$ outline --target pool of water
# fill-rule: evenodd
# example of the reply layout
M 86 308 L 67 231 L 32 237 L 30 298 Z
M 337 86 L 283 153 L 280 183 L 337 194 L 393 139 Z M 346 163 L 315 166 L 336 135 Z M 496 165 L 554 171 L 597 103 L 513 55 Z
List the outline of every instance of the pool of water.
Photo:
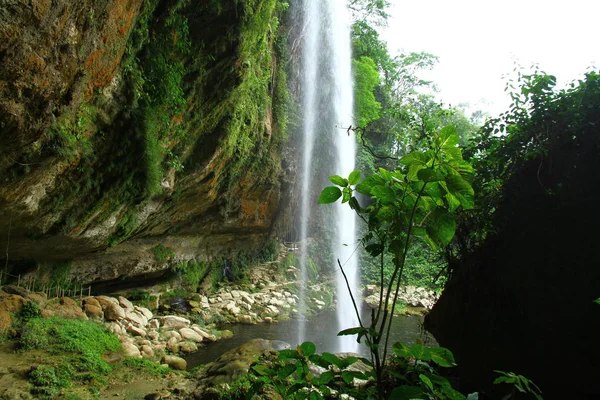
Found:
M 288 320 L 270 324 L 265 323 L 256 325 L 242 324 L 227 324 L 219 328 L 232 330 L 234 337 L 212 343 L 208 343 L 198 351 L 185 357 L 190 368 L 213 361 L 228 350 L 235 348 L 254 338 L 260 338 L 274 340 L 281 340 L 289 343 L 293 346 L 297 345 L 297 332 L 299 324 L 299 320 Z M 335 311 L 326 311 L 312 318 L 306 323 L 307 331 L 307 336 L 317 347 L 317 352 L 337 352 L 339 347 L 339 337 L 337 337 L 336 318 Z M 400 316 L 394 318 L 389 345 L 397 341 L 413 344 L 418 340 L 427 345 L 436 346 L 436 342 L 432 335 L 423 328 L 423 317 L 417 316 Z M 367 348 L 362 342 L 359 347 L 359 351 L 363 356 L 368 357 L 369 353 Z M 366 312 L 362 319 L 368 321 L 370 317 Z

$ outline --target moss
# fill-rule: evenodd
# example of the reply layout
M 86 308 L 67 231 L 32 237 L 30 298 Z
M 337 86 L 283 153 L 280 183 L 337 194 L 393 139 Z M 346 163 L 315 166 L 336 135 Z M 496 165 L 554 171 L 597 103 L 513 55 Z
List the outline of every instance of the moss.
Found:
M 150 250 L 153 252 L 155 258 L 158 262 L 162 262 L 174 256 L 175 254 L 174 250 L 168 247 L 163 246 L 162 244 L 159 244 L 155 246 Z
M 123 362 L 124 366 L 130 368 L 139 373 L 146 374 L 153 377 L 160 377 L 165 376 L 173 371 L 170 368 L 162 366 L 149 360 L 145 359 L 138 359 L 130 358 Z

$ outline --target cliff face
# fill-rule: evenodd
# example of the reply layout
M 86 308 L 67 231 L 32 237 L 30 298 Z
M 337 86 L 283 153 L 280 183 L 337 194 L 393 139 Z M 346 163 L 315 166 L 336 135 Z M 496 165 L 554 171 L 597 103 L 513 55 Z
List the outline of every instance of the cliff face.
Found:
M 272 230 L 279 207 L 281 171 L 280 157 L 286 133 L 286 76 L 278 57 L 285 48 L 285 38 L 279 38 L 276 0 L 205 2 L 182 0 L 9 0 L 0 6 L 0 233 L 3 257 L 16 269 L 33 261 L 50 265 L 57 260 L 71 260 L 74 279 L 84 282 L 115 279 L 149 273 L 169 267 L 150 251 L 159 244 L 175 251 L 174 260 L 207 259 L 215 255 L 260 247 Z

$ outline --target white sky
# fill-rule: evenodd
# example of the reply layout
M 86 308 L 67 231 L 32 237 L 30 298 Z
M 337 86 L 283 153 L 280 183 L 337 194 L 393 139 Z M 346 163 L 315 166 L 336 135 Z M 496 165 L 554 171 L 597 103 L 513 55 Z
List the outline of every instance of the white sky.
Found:
M 381 31 L 381 38 L 387 42 L 391 54 L 397 54 L 397 50 L 429 52 L 440 57 L 438 66 L 423 78 L 433 80 L 440 90 L 439 98 L 447 104 L 469 103 L 473 109 L 481 109 L 495 115 L 508 109 L 509 100 L 504 91 L 506 81 L 501 76 L 512 73 L 515 59 L 524 67 L 530 67 L 533 62 L 539 64 L 542 71 L 556 76 L 560 85 L 578 78 L 592 66 L 600 67 L 600 0 L 391 0 L 389 26 Z

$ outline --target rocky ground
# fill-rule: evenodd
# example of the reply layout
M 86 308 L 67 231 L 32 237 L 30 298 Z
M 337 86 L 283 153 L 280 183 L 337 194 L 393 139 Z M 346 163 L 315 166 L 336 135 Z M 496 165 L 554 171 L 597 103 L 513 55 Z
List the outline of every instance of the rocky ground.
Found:
M 0 292 L 0 330 L 10 332 L 14 317 L 29 301 L 38 304 L 43 317 L 59 317 L 73 319 L 89 319 L 103 324 L 120 339 L 124 357 L 144 359 L 177 370 L 185 371 L 188 367 L 182 355 L 198 351 L 206 344 L 229 336 L 231 332 L 218 330 L 217 322 L 258 323 L 272 323 L 278 320 L 292 317 L 298 313 L 299 299 L 294 292 L 296 270 L 292 267 L 282 270 L 265 264 L 254 271 L 252 281 L 243 284 L 228 284 L 209 294 L 195 294 L 182 299 L 186 314 L 176 314 L 177 307 L 171 306 L 167 295 L 153 304 L 135 304 L 123 296 L 93 296 L 77 298 L 62 298 L 48 299 L 44 293 L 32 293 L 15 286 L 4 286 Z M 135 374 L 127 379 L 111 379 L 100 398 L 120 397 L 128 399 L 143 398 L 140 393 L 155 393 L 155 399 L 167 394 L 173 398 L 189 398 L 201 385 L 197 382 L 210 382 L 211 371 L 216 370 L 218 376 L 225 375 L 229 380 L 233 374 L 223 372 L 231 369 L 226 357 L 210 368 L 204 368 L 205 376 L 194 375 L 193 384 L 180 374 L 156 379 L 136 379 Z M 27 373 L 42 355 L 30 356 L 24 357 L 18 356 L 19 362 L 12 366 L 10 361 L 0 365 L 0 398 L 27 398 Z M 401 298 L 407 305 L 424 309 L 430 308 L 436 300 L 435 294 L 424 289 L 408 287 L 402 290 Z M 308 291 L 311 313 L 333 306 L 333 295 L 325 284 L 312 286 Z M 379 289 L 368 285 L 365 300 L 368 304 L 375 305 L 379 295 Z M 254 353 L 274 349 L 269 340 L 246 352 L 253 357 Z M 0 348 L 4 361 L 15 357 L 9 344 Z M 10 391 L 20 387 L 19 395 Z

